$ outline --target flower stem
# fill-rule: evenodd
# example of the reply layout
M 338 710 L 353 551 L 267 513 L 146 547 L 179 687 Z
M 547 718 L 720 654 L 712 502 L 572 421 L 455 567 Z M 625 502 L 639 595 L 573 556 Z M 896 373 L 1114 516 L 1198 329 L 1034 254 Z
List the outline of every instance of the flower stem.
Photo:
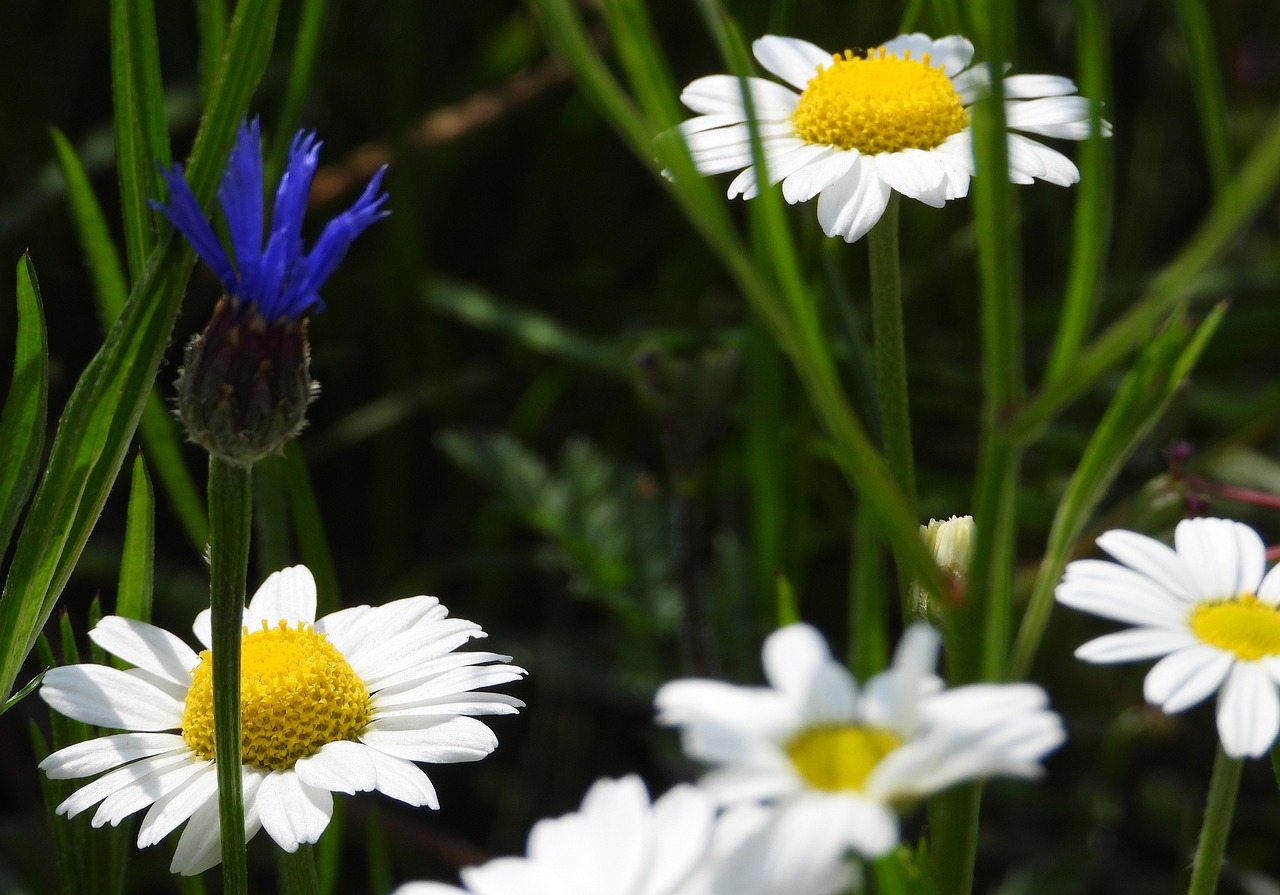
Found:
M 915 504 L 916 492 L 909 408 L 904 331 L 903 325 L 898 230 L 899 195 L 893 191 L 880 221 L 868 235 L 875 367 L 881 415 L 882 435 L 887 462 L 898 486 L 911 503 Z
M 210 531 L 209 551 L 215 741 L 215 762 L 217 771 L 224 892 L 228 895 L 247 895 L 240 719 L 240 658 L 252 506 L 251 468 L 234 465 L 211 455 L 208 484 Z
M 320 889 L 313 848 L 310 844 L 300 844 L 295 852 L 290 853 L 281 849 L 277 850 L 277 863 L 279 878 L 279 890 L 282 895 L 318 895 Z
M 1220 745 L 1215 758 L 1200 836 L 1187 895 L 1212 895 L 1216 890 L 1223 854 L 1233 815 L 1243 764 L 1242 760 L 1229 758 Z

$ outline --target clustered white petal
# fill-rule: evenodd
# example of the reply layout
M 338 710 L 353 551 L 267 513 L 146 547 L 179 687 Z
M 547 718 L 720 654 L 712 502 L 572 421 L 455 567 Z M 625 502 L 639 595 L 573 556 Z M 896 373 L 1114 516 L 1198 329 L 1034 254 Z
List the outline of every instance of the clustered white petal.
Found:
M 1119 562 L 1089 559 L 1070 562 L 1055 595 L 1059 603 L 1134 627 L 1096 638 L 1078 648 L 1075 655 L 1084 661 L 1107 664 L 1159 658 L 1145 679 L 1146 700 L 1171 715 L 1191 708 L 1217 692 L 1217 727 L 1224 750 L 1234 758 L 1263 755 L 1275 742 L 1280 724 L 1280 635 L 1270 655 L 1250 642 L 1235 650 L 1226 642 L 1206 642 L 1191 624 L 1199 611 L 1234 605 L 1280 627 L 1280 566 L 1267 573 L 1265 546 L 1256 532 L 1243 523 L 1225 519 L 1203 518 L 1184 520 L 1176 526 L 1173 549 L 1155 539 L 1131 531 L 1109 530 L 1096 543 Z M 1267 628 L 1259 627 L 1254 636 L 1265 639 Z
M 507 663 L 510 657 L 486 652 L 454 652 L 466 641 L 486 635 L 474 622 L 451 618 L 435 597 L 410 597 L 376 607 L 356 606 L 316 619 L 316 586 L 310 571 L 301 565 L 270 575 L 243 612 L 248 631 L 284 623 L 314 625 L 341 653 L 371 695 L 371 719 L 357 739 L 330 742 L 288 768 L 270 771 L 247 764 L 242 766 L 246 836 L 262 828 L 287 852 L 317 840 L 332 816 L 332 792 L 377 791 L 415 806 L 439 807 L 433 784 L 415 762 L 441 763 L 479 760 L 498 745 L 492 730 L 471 715 L 515 713 L 524 703 L 504 694 L 472 691 L 521 678 L 525 671 Z M 140 848 L 155 844 L 185 822 L 172 864 L 173 872 L 194 875 L 219 863 L 219 841 L 216 766 L 196 753 L 182 736 L 184 702 L 201 658 L 178 637 L 153 625 L 118 617 L 105 617 L 89 634 L 94 643 L 136 667 L 124 670 L 89 663 L 48 670 L 39 693 L 52 708 L 79 721 L 129 731 L 69 746 L 50 755 L 40 765 L 52 779 L 77 778 L 108 772 L 71 795 L 56 810 L 71 817 L 98 804 L 92 825 L 114 824 L 147 807 L 137 838 Z M 205 648 L 212 648 L 208 609 L 194 623 L 195 636 Z

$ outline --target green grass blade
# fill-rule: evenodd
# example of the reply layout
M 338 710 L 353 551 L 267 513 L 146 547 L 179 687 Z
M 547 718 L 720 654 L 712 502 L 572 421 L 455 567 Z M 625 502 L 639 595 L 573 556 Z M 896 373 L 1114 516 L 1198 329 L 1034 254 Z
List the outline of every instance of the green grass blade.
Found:
M 165 233 L 154 249 L 107 340 L 81 376 L 63 412 L 45 473 L 19 540 L 0 601 L 0 696 L 9 694 L 22 661 L 30 651 L 85 544 L 118 473 L 155 378 L 162 352 L 168 341 L 190 270 L 191 254 Z M 227 41 L 227 50 L 187 167 L 187 177 L 198 202 L 210 202 L 236 131 L 269 58 L 280 0 L 246 1 L 238 5 Z
M 158 167 L 170 162 L 154 9 L 151 0 L 116 0 L 111 4 L 112 80 L 117 159 L 127 262 L 133 280 L 139 277 L 154 239 L 155 218 L 145 199 L 162 194 Z
M 116 615 L 146 621 L 150 621 L 153 592 L 155 544 L 154 491 L 142 456 L 138 455 L 134 460 L 116 604 Z
M 266 165 L 266 182 L 272 182 L 282 170 L 293 133 L 298 129 L 303 116 L 303 107 L 315 81 L 316 66 L 323 41 L 328 0 L 303 0 L 296 40 L 291 58 L 289 78 L 285 89 L 271 150 Z
M 1211 181 L 1215 194 L 1221 194 L 1229 182 L 1232 169 L 1232 157 L 1225 87 L 1218 53 L 1215 45 L 1213 21 L 1203 0 L 1177 0 L 1174 4 L 1180 30 L 1188 51 L 1192 86 L 1200 119 L 1200 129 Z
M 128 295 L 128 286 L 104 216 L 92 190 L 87 173 L 76 151 L 59 131 L 53 130 L 52 135 L 59 167 L 65 181 L 67 197 L 80 241 L 95 285 L 100 314 L 106 329 L 118 317 Z M 139 427 L 144 447 L 182 525 L 197 553 L 202 555 L 207 539 L 207 518 L 200 494 L 182 456 L 179 434 L 159 394 L 154 392 L 148 399 Z
M 207 101 L 212 91 L 213 82 L 220 68 L 227 32 L 227 12 L 225 0 L 196 0 L 195 5 L 197 16 L 199 39 L 199 71 L 201 96 Z
M 303 562 L 310 568 L 316 580 L 318 596 L 318 612 L 323 613 L 334 611 L 340 607 L 340 595 L 336 570 L 324 528 L 319 506 L 312 488 L 306 462 L 296 442 L 291 442 L 285 447 L 284 470 L 284 481 L 293 523 L 293 528 Z
M 17 328 L 13 377 L 0 420 L 0 556 L 6 551 L 21 512 L 36 481 L 44 439 L 47 414 L 47 339 L 40 291 L 30 256 L 24 255 L 17 265 Z
M 1076 186 L 1076 203 L 1067 287 L 1045 379 L 1053 379 L 1065 374 L 1074 363 L 1094 318 L 1098 302 L 1104 291 L 1103 269 L 1111 234 L 1111 217 L 1114 176 L 1110 141 L 1101 135 L 1102 111 L 1110 94 L 1108 72 L 1110 44 L 1101 0 L 1075 0 L 1079 47 L 1080 93 L 1096 102 L 1091 136 L 1081 143 L 1077 154 L 1081 180 Z
M 1058 504 L 1047 545 L 1027 609 L 1023 615 L 1010 662 L 1010 675 L 1017 679 L 1028 672 L 1048 624 L 1053 604 L 1053 593 L 1076 543 L 1092 514 L 1127 461 L 1160 419 L 1176 392 L 1199 359 L 1225 313 L 1226 305 L 1222 302 L 1191 335 L 1180 322 L 1167 328 L 1143 351 L 1113 399 L 1089 443 Z

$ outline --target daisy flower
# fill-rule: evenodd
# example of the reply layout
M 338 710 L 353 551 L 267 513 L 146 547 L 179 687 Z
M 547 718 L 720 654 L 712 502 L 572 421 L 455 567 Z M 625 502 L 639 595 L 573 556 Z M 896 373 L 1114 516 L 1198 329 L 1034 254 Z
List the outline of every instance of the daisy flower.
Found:
M 1171 714 L 1181 712 L 1217 693 L 1217 728 L 1224 750 L 1232 758 L 1261 756 L 1273 745 L 1280 727 L 1280 571 L 1266 571 L 1266 548 L 1256 532 L 1243 523 L 1225 519 L 1201 518 L 1184 520 L 1176 526 L 1173 549 L 1157 540 L 1132 531 L 1110 530 L 1099 537 L 1096 544 L 1119 562 L 1089 559 L 1071 562 L 1055 592 L 1057 601 L 1072 608 L 1131 625 L 1131 629 L 1101 636 L 1080 646 L 1074 654 L 1083 661 L 1106 664 L 1159 658 L 1145 679 L 1144 694 L 1148 702 Z
M 318 840 L 333 811 L 332 793 L 376 790 L 414 806 L 439 807 L 431 780 L 414 762 L 443 763 L 480 760 L 497 746 L 495 735 L 471 715 L 512 714 L 524 703 L 504 694 L 472 691 L 518 679 L 525 671 L 507 663 L 509 657 L 487 652 L 454 652 L 464 642 L 486 635 L 474 622 L 447 618 L 447 610 L 435 597 L 415 596 L 376 607 L 356 606 L 316 619 L 316 587 L 309 569 L 299 565 L 270 575 L 245 608 L 242 648 L 242 767 L 247 838 L 261 827 L 287 852 Z M 195 637 L 206 648 L 198 654 L 170 631 L 115 615 L 102 619 L 89 634 L 94 643 L 136 667 L 125 670 L 90 663 L 48 670 L 39 693 L 52 708 L 81 722 L 128 731 L 69 746 L 50 755 L 39 765 L 52 779 L 78 778 L 108 772 L 71 795 L 55 809 L 70 818 L 98 804 L 92 825 L 114 824 L 147 807 L 139 832 L 138 847 L 154 845 L 186 821 L 170 869 L 191 875 L 218 864 L 220 841 L 214 743 L 210 617 L 207 609 L 194 622 Z
M 753 42 L 754 56 L 764 68 L 790 86 L 755 77 L 746 79 L 770 183 L 782 182 L 783 196 L 792 205 L 818 197 L 817 215 L 826 235 L 854 242 L 880 219 L 892 190 L 935 207 L 967 195 L 970 177 L 975 173 L 969 108 L 988 90 L 991 76 L 988 66 L 972 66 L 973 45 L 957 34 L 934 40 L 921 33 L 901 35 L 860 55 L 848 50 L 834 55 L 800 39 L 768 35 Z M 1065 186 L 1078 182 L 1080 172 L 1068 158 L 1024 134 L 1079 140 L 1091 134 L 1092 105 L 1068 78 L 1048 75 L 1016 75 L 1002 79 L 1008 137 L 1008 177 L 1018 184 L 1038 179 Z M 760 190 L 740 78 L 718 75 L 697 79 L 684 89 L 680 100 L 699 115 L 679 125 L 697 169 L 706 175 L 740 171 L 728 188 L 729 197 L 753 198 Z M 1110 134 L 1109 124 L 1101 123 L 1102 134 Z
M 403 884 L 393 895 L 740 895 L 831 895 L 846 888 L 851 879 L 850 868 L 834 861 L 816 862 L 811 852 L 804 861 L 779 862 L 769 846 L 775 842 L 768 813 L 748 807 L 716 817 L 715 802 L 698 788 L 680 784 L 651 804 L 645 786 L 636 775 L 618 779 L 602 779 L 591 787 L 577 812 L 537 822 L 530 833 L 525 858 L 500 858 L 460 872 L 465 888 L 433 882 Z
M 833 659 L 822 636 L 811 626 L 797 623 L 774 632 L 764 643 L 763 664 L 770 687 L 743 687 L 712 680 L 686 679 L 665 684 L 655 697 L 660 722 L 679 727 L 687 755 L 717 766 L 699 782 L 723 804 L 765 801 L 789 817 L 795 830 L 828 829 L 844 847 L 871 859 L 886 854 L 899 843 L 896 809 L 960 782 L 990 776 L 1037 777 L 1041 759 L 1065 740 L 1060 717 L 1046 709 L 1047 697 L 1040 687 L 1028 684 L 970 685 L 946 691 L 933 672 L 939 643 L 937 634 L 925 624 L 911 627 L 899 645 L 890 669 L 871 678 L 861 689 L 845 667 Z M 797 836 L 790 849 L 803 850 L 807 843 Z

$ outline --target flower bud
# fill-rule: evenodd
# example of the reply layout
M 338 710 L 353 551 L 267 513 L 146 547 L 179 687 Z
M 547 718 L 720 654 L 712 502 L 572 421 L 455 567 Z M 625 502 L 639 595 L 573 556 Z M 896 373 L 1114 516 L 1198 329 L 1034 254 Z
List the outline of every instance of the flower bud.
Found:
M 953 578 L 963 578 L 967 575 L 972 553 L 972 544 L 975 524 L 972 516 L 953 516 L 946 520 L 933 519 L 926 525 L 921 525 L 921 534 L 926 546 L 930 551 L 939 567 Z
M 189 342 L 178 380 L 178 413 L 191 439 L 222 460 L 245 466 L 281 450 L 304 427 L 306 406 L 318 395 L 319 387 L 310 377 L 306 319 L 278 318 L 269 324 L 253 304 L 243 306 L 236 298 L 221 298 L 206 329 Z

